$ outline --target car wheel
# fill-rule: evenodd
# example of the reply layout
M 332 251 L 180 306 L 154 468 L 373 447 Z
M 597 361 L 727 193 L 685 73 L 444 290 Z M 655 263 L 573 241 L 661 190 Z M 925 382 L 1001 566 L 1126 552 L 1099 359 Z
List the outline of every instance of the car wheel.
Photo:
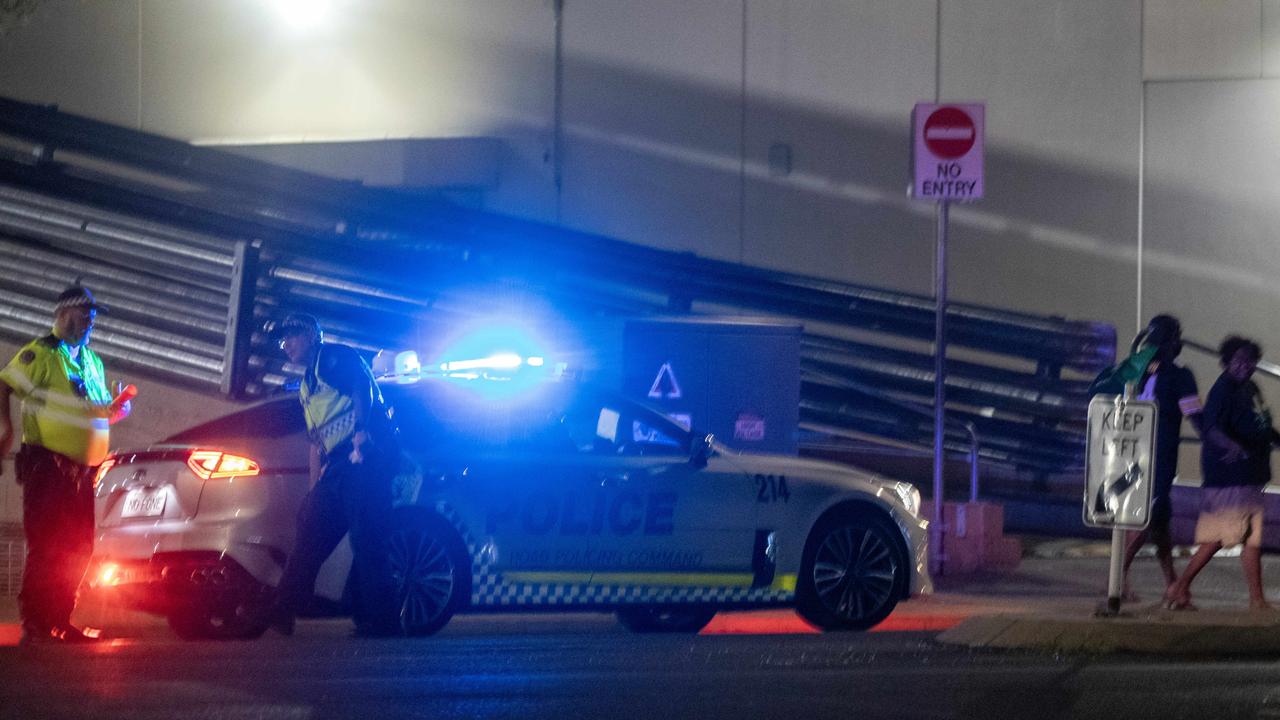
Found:
M 396 586 L 402 627 L 406 635 L 423 636 L 433 634 L 442 628 L 469 597 L 471 579 L 469 555 L 455 529 L 435 515 L 407 513 L 402 515 L 390 539 L 390 563 Z
M 178 637 L 184 640 L 229 640 L 254 639 L 262 636 L 268 626 L 264 613 L 247 604 L 238 604 L 233 609 L 221 610 L 199 607 L 189 607 L 173 611 L 167 617 L 168 625 Z
M 865 630 L 883 621 L 903 596 L 908 582 L 908 569 L 900 535 L 889 519 L 863 511 L 846 513 L 818 522 L 806 543 L 796 595 L 797 610 L 804 619 L 824 630 Z
M 713 609 L 694 607 L 663 607 L 637 607 L 618 609 L 617 614 L 619 622 L 630 631 L 638 633 L 696 633 L 708 624 L 717 612 Z

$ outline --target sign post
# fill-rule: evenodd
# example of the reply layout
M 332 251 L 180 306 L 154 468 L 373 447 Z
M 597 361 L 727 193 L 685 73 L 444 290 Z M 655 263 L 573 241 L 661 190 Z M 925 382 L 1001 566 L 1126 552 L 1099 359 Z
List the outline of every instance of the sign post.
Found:
M 985 105 L 978 103 L 948 104 L 918 103 L 912 111 L 913 134 L 912 155 L 913 178 L 911 194 L 914 198 L 937 202 L 936 268 L 935 275 L 935 356 L 933 504 L 930 545 L 931 572 L 943 575 L 945 555 L 943 540 L 945 405 L 946 310 L 947 302 L 946 251 L 950 201 L 972 201 L 983 197 Z
M 1086 443 L 1086 478 L 1082 518 L 1086 526 L 1112 528 L 1112 536 L 1107 605 L 1099 614 L 1113 616 L 1119 614 L 1120 604 L 1125 530 L 1143 530 L 1149 523 L 1153 485 L 1154 453 L 1157 415 L 1155 402 L 1131 400 L 1131 385 L 1122 396 L 1096 396 L 1089 404 Z

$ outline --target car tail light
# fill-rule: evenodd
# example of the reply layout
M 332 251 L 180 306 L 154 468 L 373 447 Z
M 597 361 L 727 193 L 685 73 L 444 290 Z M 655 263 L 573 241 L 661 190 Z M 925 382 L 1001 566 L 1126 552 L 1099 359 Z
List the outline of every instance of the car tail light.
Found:
M 119 583 L 120 579 L 120 567 L 114 563 L 104 563 L 99 567 L 97 575 L 92 584 L 98 587 L 106 587 L 113 586 Z
M 95 474 L 94 483 L 94 487 L 97 487 L 116 463 L 116 459 L 113 457 L 107 457 L 99 466 Z
M 254 476 L 260 474 L 260 468 L 258 463 L 246 457 L 220 451 L 206 450 L 196 450 L 191 453 L 187 463 L 192 472 L 204 480 L 223 478 Z

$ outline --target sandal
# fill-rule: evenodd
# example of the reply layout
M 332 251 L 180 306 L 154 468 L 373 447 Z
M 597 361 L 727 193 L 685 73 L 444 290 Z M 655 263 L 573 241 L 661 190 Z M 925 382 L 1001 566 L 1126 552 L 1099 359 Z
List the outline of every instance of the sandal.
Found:
M 1184 594 L 1176 598 L 1173 598 L 1167 595 L 1161 600 L 1161 609 L 1173 611 L 1195 611 L 1199 609 L 1191 603 L 1190 594 Z

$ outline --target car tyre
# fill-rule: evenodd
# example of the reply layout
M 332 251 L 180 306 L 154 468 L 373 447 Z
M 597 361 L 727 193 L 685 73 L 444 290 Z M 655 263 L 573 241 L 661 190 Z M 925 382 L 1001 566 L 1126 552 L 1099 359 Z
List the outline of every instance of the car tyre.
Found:
M 695 607 L 642 606 L 618 609 L 617 614 L 618 621 L 630 631 L 638 633 L 678 633 L 693 634 L 698 632 L 710 622 L 716 613 L 715 609 Z
M 255 639 L 262 636 L 269 625 L 264 612 L 247 604 L 238 604 L 233 609 L 223 610 L 201 607 L 190 607 L 176 610 L 167 615 L 167 622 L 172 631 L 182 640 L 244 640 Z
M 405 512 L 399 514 L 389 542 L 390 563 L 396 586 L 401 625 L 405 635 L 426 637 L 442 629 L 471 596 L 471 572 L 469 555 L 457 531 L 438 515 L 422 512 Z
M 905 548 L 899 532 L 890 519 L 875 511 L 850 511 L 823 519 L 815 526 L 805 546 L 796 596 L 797 611 L 804 619 L 821 629 L 829 631 L 866 630 L 882 622 L 905 594 L 908 581 L 908 569 Z

